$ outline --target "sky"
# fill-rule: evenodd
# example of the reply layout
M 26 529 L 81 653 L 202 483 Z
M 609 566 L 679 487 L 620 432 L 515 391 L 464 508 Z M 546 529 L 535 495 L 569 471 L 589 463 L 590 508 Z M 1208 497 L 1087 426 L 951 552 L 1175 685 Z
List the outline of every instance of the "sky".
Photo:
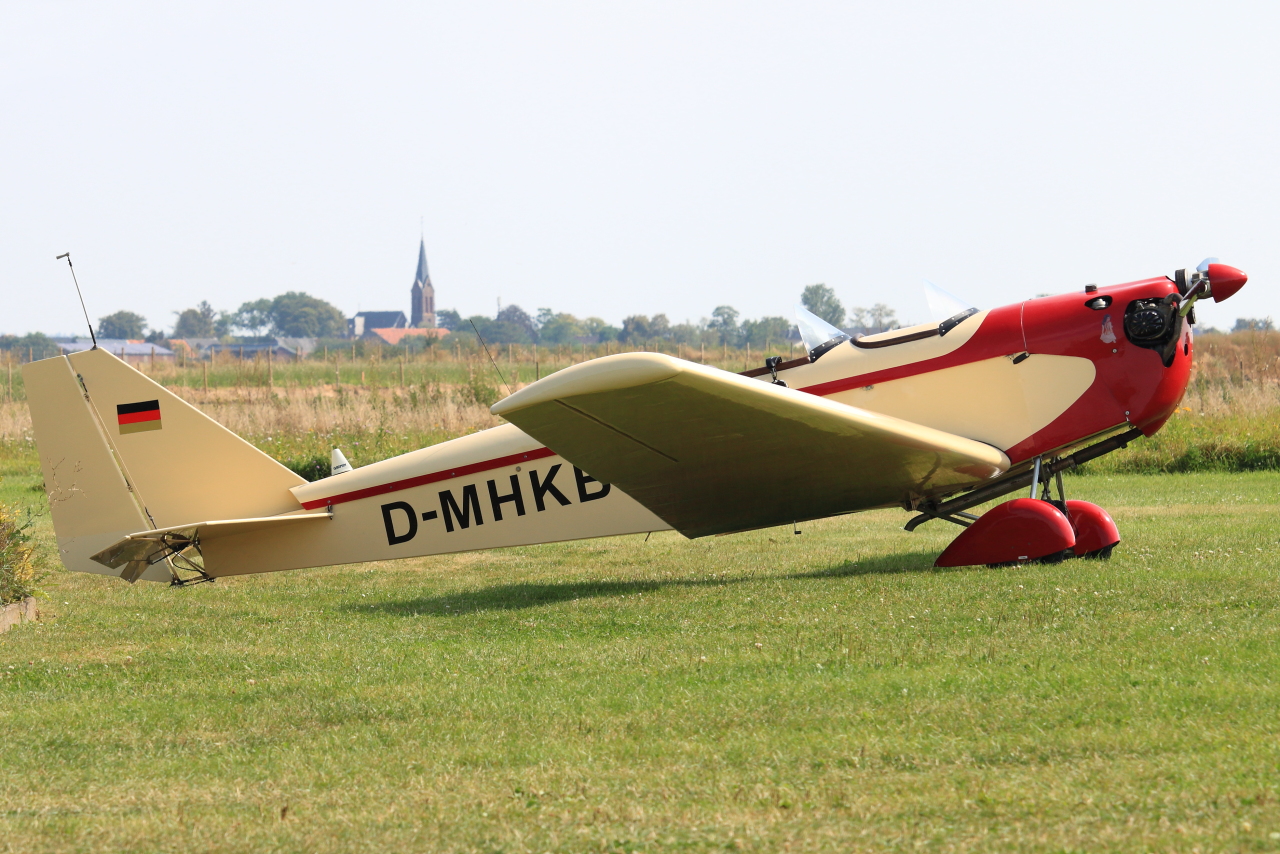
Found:
M 1280 316 L 1278 107 L 1280 5 L 1262 3 L 1005 3 L 707 2 L 633 3 L 0 3 L 0 332 L 77 333 L 84 325 L 62 254 L 70 250 L 92 319 L 122 309 L 144 314 L 153 328 L 171 328 L 175 313 L 205 299 L 221 310 L 295 289 L 327 299 L 346 312 L 408 308 L 420 237 L 424 237 L 438 307 L 492 315 L 500 302 L 619 320 L 636 313 L 696 321 L 726 303 L 749 317 L 790 314 L 804 285 L 825 282 L 846 305 L 890 304 L 903 320 L 928 321 L 921 283 L 927 278 L 978 307 L 1171 273 L 1211 255 L 1248 272 L 1251 283 L 1227 304 L 1198 306 L 1201 324 L 1229 328 L 1237 317 Z

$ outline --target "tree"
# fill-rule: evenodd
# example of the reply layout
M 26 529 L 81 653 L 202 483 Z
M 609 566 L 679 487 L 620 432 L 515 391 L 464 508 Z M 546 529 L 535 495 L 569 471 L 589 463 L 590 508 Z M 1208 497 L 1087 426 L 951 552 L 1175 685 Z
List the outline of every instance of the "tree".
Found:
M 652 339 L 668 339 L 671 335 L 671 325 L 667 316 L 664 313 L 653 316 L 649 323 L 649 337 Z
M 272 300 L 270 314 L 272 330 L 276 335 L 291 337 L 341 337 L 347 333 L 347 321 L 342 312 L 330 303 L 302 292 L 291 291 L 276 297 Z
M 870 321 L 869 310 L 863 307 L 855 306 L 848 310 L 845 322 L 847 328 L 859 331 L 866 332 L 870 330 Z
M 207 301 L 201 301 L 197 307 L 177 312 L 177 316 L 172 337 L 177 339 L 218 337 L 221 333 L 219 326 L 222 319 Z
M 741 328 L 744 340 L 753 347 L 763 348 L 771 344 L 779 346 L 786 350 L 786 337 L 792 325 L 785 317 L 762 317 L 757 320 L 747 320 L 742 323 Z
M 462 323 L 460 329 L 462 333 L 468 336 L 472 334 L 472 323 L 487 344 L 505 344 L 509 343 L 529 345 L 535 343 L 526 328 L 516 323 L 498 320 L 480 315 L 476 315 L 468 318 Z
M 650 338 L 650 321 L 647 315 L 633 315 L 624 318 L 618 339 L 625 343 L 640 343 Z
M 705 330 L 702 326 L 686 322 L 671 326 L 670 338 L 673 342 L 692 346 L 704 343 Z
M 501 309 L 495 319 L 499 323 L 511 324 L 520 328 L 524 331 L 530 341 L 537 341 L 538 327 L 531 316 L 517 305 L 512 304 Z
M 538 320 L 538 338 L 539 342 L 550 344 L 559 344 L 572 343 L 577 337 L 589 334 L 583 322 L 571 314 L 565 313 L 552 313 L 550 309 L 540 309 Z
M 464 322 L 458 311 L 451 309 L 443 309 L 436 312 L 436 322 L 438 327 L 452 331 L 456 331 L 464 325 Z
M 17 355 L 20 360 L 26 360 L 29 356 L 36 360 L 57 356 L 60 352 L 57 343 L 43 333 L 35 332 L 20 337 L 11 335 L 0 336 L 0 349 L 13 352 Z
M 254 336 L 261 336 L 272 325 L 272 317 L 273 301 L 269 299 L 261 299 L 244 303 L 232 316 L 231 323 L 233 327 L 250 333 Z
M 132 312 L 122 310 L 100 318 L 96 333 L 107 339 L 141 339 L 145 336 L 146 319 L 140 315 Z
M 741 331 L 738 326 L 737 319 L 740 313 L 731 306 L 723 305 L 718 307 L 713 311 L 712 317 L 707 324 L 707 328 L 713 332 L 720 343 L 738 347 L 741 337 Z
M 845 322 L 845 310 L 832 289 L 824 284 L 819 283 L 805 287 L 801 296 L 801 302 L 805 308 L 820 318 L 838 328 Z
M 876 303 L 867 311 L 868 317 L 868 325 L 877 332 L 885 331 L 898 328 L 895 311 L 883 303 Z

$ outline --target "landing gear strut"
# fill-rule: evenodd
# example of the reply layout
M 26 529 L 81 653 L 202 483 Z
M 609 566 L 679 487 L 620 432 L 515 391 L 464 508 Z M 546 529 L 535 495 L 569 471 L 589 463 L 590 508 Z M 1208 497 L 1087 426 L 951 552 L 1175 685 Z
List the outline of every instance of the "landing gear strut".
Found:
M 1037 456 L 1031 469 L 946 502 L 918 505 L 919 515 L 908 522 L 907 531 L 932 518 L 946 519 L 966 528 L 936 560 L 936 567 L 979 565 L 999 566 L 1025 562 L 1057 563 L 1069 557 L 1108 559 L 1120 539 L 1115 522 L 1104 509 L 1087 501 L 1066 500 L 1061 472 L 1124 446 L 1142 433 L 1136 428 L 1069 456 L 1046 464 Z M 980 503 L 1029 485 L 1031 496 L 1006 502 L 977 518 L 963 511 Z M 1057 501 L 1049 497 L 1050 476 L 1057 488 Z M 1042 485 L 1045 498 L 1040 498 Z

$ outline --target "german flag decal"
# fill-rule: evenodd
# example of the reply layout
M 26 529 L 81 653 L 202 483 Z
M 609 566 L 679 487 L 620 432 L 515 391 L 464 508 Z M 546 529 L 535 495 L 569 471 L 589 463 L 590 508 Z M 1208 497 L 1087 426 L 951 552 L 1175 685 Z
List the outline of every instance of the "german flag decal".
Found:
M 120 435 L 162 429 L 161 414 L 158 400 L 152 400 L 134 403 L 117 405 L 118 420 Z

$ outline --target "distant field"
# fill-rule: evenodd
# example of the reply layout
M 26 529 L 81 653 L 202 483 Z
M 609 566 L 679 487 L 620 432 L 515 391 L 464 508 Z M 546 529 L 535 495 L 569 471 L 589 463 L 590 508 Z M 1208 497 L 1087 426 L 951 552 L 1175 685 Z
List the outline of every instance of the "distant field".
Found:
M 1280 851 L 1280 474 L 1273 473 L 1068 477 L 1068 491 L 1109 507 L 1126 537 L 1112 562 L 933 571 L 930 561 L 955 531 L 930 525 L 911 535 L 900 530 L 906 514 L 883 511 L 786 529 L 694 541 L 667 534 L 234 579 L 184 590 L 60 572 L 48 579 L 44 622 L 0 636 L 0 851 L 726 851 Z M 2 497 L 41 505 L 37 476 L 10 455 Z

